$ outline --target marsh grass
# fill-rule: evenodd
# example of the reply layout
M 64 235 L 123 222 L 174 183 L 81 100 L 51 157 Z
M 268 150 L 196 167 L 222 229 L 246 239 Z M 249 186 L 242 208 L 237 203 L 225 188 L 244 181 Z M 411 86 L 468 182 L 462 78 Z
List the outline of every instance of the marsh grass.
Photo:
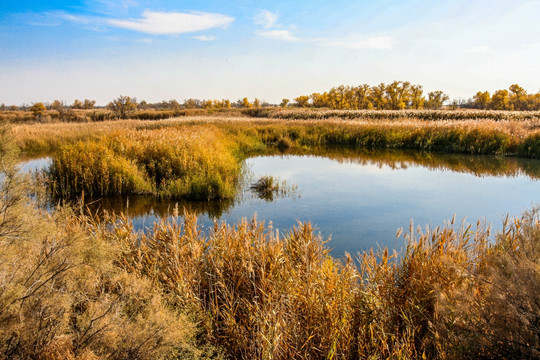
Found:
M 78 124 L 43 126 L 36 128 L 25 126 L 18 127 L 17 140 L 23 150 L 60 149 L 54 157 L 50 173 L 50 182 L 53 193 L 62 198 L 78 197 L 84 193 L 91 196 L 102 196 L 132 194 L 151 194 L 156 197 L 206 200 L 234 198 L 241 173 L 241 163 L 247 156 L 263 152 L 268 148 L 278 148 L 282 151 L 296 147 L 304 149 L 326 146 L 343 146 L 359 149 L 407 149 L 454 153 L 506 155 L 515 155 L 536 158 L 540 157 L 540 131 L 531 122 L 473 121 L 431 121 L 410 120 L 401 122 L 389 121 L 346 121 L 336 120 L 314 121 L 251 121 L 231 118 L 198 120 L 182 119 L 159 122 L 110 122 L 96 127 Z
M 537 211 L 506 222 L 503 231 L 492 241 L 489 230 L 479 222 L 475 228 L 468 225 L 457 226 L 452 222 L 444 227 L 422 231 L 411 226 L 405 237 L 405 250 L 390 255 L 387 249 L 361 253 L 355 262 L 349 254 L 342 261 L 331 257 L 326 242 L 315 234 L 309 223 L 301 223 L 283 236 L 254 219 L 233 226 L 218 222 L 211 233 L 203 232 L 194 216 L 184 214 L 184 224 L 165 220 L 154 225 L 153 231 L 135 235 L 129 221 L 115 222 L 122 225 L 112 231 L 102 226 L 102 235 L 113 243 L 120 242 L 127 248 L 120 265 L 130 272 L 149 278 L 175 297 L 178 306 L 197 305 L 209 341 L 224 347 L 229 358 L 244 359 L 301 359 L 324 358 L 364 359 L 393 358 L 412 359 L 497 358 L 501 355 L 511 358 L 540 356 L 540 343 L 538 332 L 538 280 L 540 225 Z
M 255 219 L 233 225 L 217 222 L 211 232 L 202 231 L 196 217 L 185 213 L 183 225 L 174 219 L 157 222 L 151 232 L 137 233 L 127 218 L 112 216 L 104 221 L 63 208 L 46 214 L 30 204 L 26 195 L 26 183 L 13 167 L 15 157 L 11 155 L 10 134 L 2 129 L 0 147 L 4 175 L 0 188 L 0 353 L 1 359 L 130 359 L 219 358 L 222 349 L 225 357 L 243 359 L 377 359 L 536 358 L 540 357 L 539 320 L 540 219 L 537 209 L 505 222 L 503 230 L 492 239 L 489 230 L 479 222 L 476 227 L 451 223 L 443 227 L 421 231 L 411 225 L 405 236 L 405 249 L 392 255 L 385 249 L 361 253 L 356 260 L 348 254 L 342 260 L 331 257 L 328 245 L 308 223 L 301 223 L 283 235 Z M 162 134 L 160 154 L 186 135 L 196 142 L 207 138 L 208 128 L 195 125 L 192 132 L 180 129 L 170 141 L 169 128 L 116 134 L 103 140 L 111 152 L 136 154 L 144 159 L 145 143 L 156 145 L 156 134 Z M 247 123 L 243 144 L 256 144 L 252 136 L 260 131 Z M 214 124 L 215 138 L 221 139 L 223 132 Z
M 47 212 L 40 211 L 28 197 L 29 181 L 16 169 L 10 131 L 0 127 L 0 260 L 0 359 L 160 359 L 181 358 L 180 354 L 190 354 L 191 358 L 202 357 L 209 352 L 196 345 L 196 326 L 188 317 L 169 305 L 166 295 L 150 281 L 128 273 L 115 263 L 124 256 L 122 247 L 96 235 L 95 229 L 99 226 L 94 218 L 76 214 L 68 208 L 60 208 Z
M 209 125 L 204 127 L 194 126 L 175 128 L 119 132 L 95 141 L 81 142 L 63 147 L 53 159 L 50 173 L 53 192 L 62 197 L 79 197 L 83 192 L 91 196 L 100 196 L 130 194 L 151 194 L 158 197 L 169 198 L 183 198 L 199 200 L 209 200 L 230 198 L 234 196 L 241 166 L 240 161 L 235 155 L 240 151 L 238 145 L 231 139 L 226 138 L 220 131 Z

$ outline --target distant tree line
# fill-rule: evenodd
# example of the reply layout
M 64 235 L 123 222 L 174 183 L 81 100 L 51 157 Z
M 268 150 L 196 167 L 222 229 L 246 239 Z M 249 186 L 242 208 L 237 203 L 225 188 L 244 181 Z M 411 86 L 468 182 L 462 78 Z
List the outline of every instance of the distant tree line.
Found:
M 462 99 L 449 101 L 449 96 L 441 91 L 432 91 L 425 94 L 421 85 L 416 85 L 406 81 L 394 81 L 388 84 L 382 83 L 375 86 L 365 84 L 357 86 L 350 86 L 340 85 L 322 93 L 315 93 L 296 97 L 292 103 L 289 99 L 283 99 L 279 105 L 283 107 L 320 108 L 351 110 L 390 110 L 413 109 L 438 109 L 446 105 L 451 108 L 464 108 L 498 110 L 531 111 L 540 110 L 540 92 L 533 94 L 528 94 L 526 90 L 517 84 L 512 85 L 507 89 L 496 90 L 492 95 L 487 91 L 479 91 L 471 98 L 467 100 Z M 151 103 L 144 101 L 138 102 L 136 98 L 121 95 L 105 106 L 96 106 L 96 101 L 87 99 L 81 100 L 77 99 L 71 104 L 56 99 L 51 103 L 36 102 L 31 105 L 24 104 L 20 106 L 0 104 L 0 111 L 31 111 L 36 119 L 42 118 L 47 110 L 53 110 L 57 113 L 56 117 L 62 121 L 71 121 L 78 116 L 73 110 L 88 110 L 104 108 L 110 111 L 112 117 L 125 118 L 137 111 L 154 110 L 175 112 L 185 109 L 197 109 L 218 110 L 235 108 L 255 110 L 268 107 L 278 106 L 255 98 L 252 102 L 246 97 L 234 102 L 227 99 L 216 100 L 208 99 L 203 100 L 190 98 L 181 103 L 174 99 Z
M 495 91 L 492 96 L 488 91 L 480 91 L 475 94 L 470 104 L 470 108 L 500 110 L 514 110 L 519 111 L 530 110 L 528 111 L 536 110 L 540 110 L 540 92 L 533 94 L 528 94 L 522 87 L 517 84 L 512 84 L 508 90 L 504 89 Z
M 375 86 L 371 86 L 366 84 L 357 86 L 348 86 L 342 85 L 335 87 L 324 93 L 314 93 L 310 95 L 302 95 L 294 99 L 293 105 L 300 107 L 326 108 L 335 109 L 360 110 L 364 109 L 369 110 L 374 109 L 383 110 L 420 109 L 436 109 L 440 108 L 449 101 L 449 96 L 441 91 L 431 91 L 425 96 L 422 85 L 415 85 L 405 81 L 395 81 L 389 84 L 381 83 Z M 447 105 L 454 108 L 468 108 L 502 110 L 540 110 L 540 92 L 535 94 L 528 94 L 520 85 L 514 84 L 507 89 L 498 90 L 491 95 L 488 91 L 479 92 L 471 99 L 464 101 L 454 100 Z M 282 99 L 281 107 L 290 106 L 290 99 Z

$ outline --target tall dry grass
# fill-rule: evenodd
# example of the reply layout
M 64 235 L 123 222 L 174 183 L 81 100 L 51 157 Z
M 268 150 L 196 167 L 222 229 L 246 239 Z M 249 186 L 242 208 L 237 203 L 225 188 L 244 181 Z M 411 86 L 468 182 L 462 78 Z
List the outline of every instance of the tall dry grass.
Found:
M 91 196 L 98 196 L 132 194 L 152 194 L 158 197 L 167 197 L 212 200 L 213 199 L 233 198 L 240 173 L 239 145 L 211 125 L 174 128 L 118 132 L 95 141 L 81 142 L 63 147 L 54 158 L 50 171 L 51 185 L 54 193 L 62 197 L 74 197 L 84 193 Z
M 538 293 L 540 224 L 538 211 L 533 211 L 520 218 L 509 221 L 495 239 L 489 238 L 489 230 L 482 225 L 458 227 L 453 222 L 444 227 L 422 232 L 411 227 L 407 235 L 405 251 L 390 255 L 387 249 L 362 253 L 356 263 L 348 254 L 343 260 L 332 258 L 323 239 L 315 235 L 309 224 L 300 224 L 285 235 L 280 235 L 256 220 L 242 222 L 236 225 L 217 224 L 210 234 L 203 234 L 195 216 L 184 215 L 184 224 L 164 221 L 155 225 L 152 232 L 134 235 L 130 221 L 115 222 L 114 232 L 104 225 L 99 230 L 108 241 L 124 243 L 127 250 L 121 264 L 129 271 L 151 279 L 175 296 L 178 305 L 197 304 L 209 340 L 224 347 L 230 359 L 301 359 L 324 358 L 362 359 L 397 358 L 405 359 L 508 358 L 534 358 L 540 356 L 540 341 L 538 329 L 539 299 Z
M 10 142 L 11 136 L 7 128 L 0 128 L 0 291 L 0 359 L 146 359 L 197 358 L 209 353 L 196 345 L 196 326 L 188 317 L 169 305 L 166 295 L 149 280 L 128 273 L 116 264 L 116 260 L 123 257 L 123 249 L 117 244 L 110 243 L 95 234 L 96 224 L 92 218 L 77 215 L 67 209 L 58 209 L 50 213 L 41 212 L 28 198 L 28 182 L 17 172 Z

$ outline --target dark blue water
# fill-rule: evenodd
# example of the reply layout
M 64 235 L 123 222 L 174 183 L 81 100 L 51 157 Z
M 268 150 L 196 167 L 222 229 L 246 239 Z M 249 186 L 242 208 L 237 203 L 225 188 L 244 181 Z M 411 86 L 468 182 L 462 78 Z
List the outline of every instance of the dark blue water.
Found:
M 216 203 L 179 203 L 180 210 L 185 207 L 200 214 L 199 223 L 208 228 L 217 220 L 232 223 L 254 216 L 284 233 L 300 221 L 310 221 L 324 239 L 331 238 L 328 244 L 335 256 L 341 256 L 346 251 L 353 253 L 375 247 L 400 248 L 403 240 L 394 237 L 398 228 L 408 228 L 411 220 L 422 228 L 440 226 L 455 216 L 458 223 L 464 220 L 475 225 L 478 219 L 490 223 L 495 231 L 501 229 L 503 220 L 507 215 L 518 216 L 525 210 L 540 204 L 540 161 L 533 160 L 455 155 L 425 155 L 420 159 L 410 153 L 391 152 L 391 156 L 381 153 L 327 157 L 323 156 L 280 155 L 254 157 L 246 160 L 247 178 L 236 200 Z M 173 213 L 175 202 L 156 202 L 147 198 L 132 197 L 120 199 L 107 199 L 98 204 L 102 208 L 110 208 L 116 211 L 128 211 L 138 229 L 151 226 L 158 217 Z M 249 184 L 265 175 L 270 175 L 286 182 L 289 192 L 270 201 L 260 198 L 250 191 Z

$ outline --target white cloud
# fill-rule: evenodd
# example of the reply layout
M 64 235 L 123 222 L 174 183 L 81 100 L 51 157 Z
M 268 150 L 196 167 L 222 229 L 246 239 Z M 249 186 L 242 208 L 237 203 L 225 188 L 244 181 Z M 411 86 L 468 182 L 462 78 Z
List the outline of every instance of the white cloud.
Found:
M 209 36 L 202 35 L 198 36 L 193 36 L 194 39 L 202 41 L 214 41 L 216 38 L 213 36 Z
M 127 20 L 113 19 L 108 21 L 110 25 L 140 32 L 157 35 L 166 34 L 179 34 L 200 31 L 218 27 L 225 28 L 233 22 L 234 18 L 221 14 L 198 12 L 185 13 L 173 12 L 156 12 L 147 10 L 143 12 L 143 17 L 140 19 L 133 19 Z
M 468 52 L 472 53 L 476 53 L 481 54 L 490 53 L 491 51 L 491 49 L 487 46 L 477 46 L 479 47 L 475 47 L 467 49 Z
M 293 42 L 294 41 L 298 41 L 299 39 L 291 34 L 291 32 L 287 30 L 270 30 L 268 31 L 258 31 L 257 34 L 264 37 L 271 39 L 278 40 Z
M 338 47 L 352 49 L 392 49 L 392 38 L 385 36 L 380 37 L 373 37 L 363 40 L 355 40 L 323 39 L 318 42 L 321 46 Z
M 261 11 L 255 15 L 254 20 L 255 24 L 260 25 L 267 29 L 271 28 L 277 21 L 279 17 L 276 13 L 272 13 L 271 11 L 267 10 L 263 10 Z
M 58 12 L 53 15 L 53 16 L 57 16 L 62 19 L 68 21 L 81 24 L 88 24 L 93 20 L 89 17 L 76 15 L 69 14 L 64 12 Z

